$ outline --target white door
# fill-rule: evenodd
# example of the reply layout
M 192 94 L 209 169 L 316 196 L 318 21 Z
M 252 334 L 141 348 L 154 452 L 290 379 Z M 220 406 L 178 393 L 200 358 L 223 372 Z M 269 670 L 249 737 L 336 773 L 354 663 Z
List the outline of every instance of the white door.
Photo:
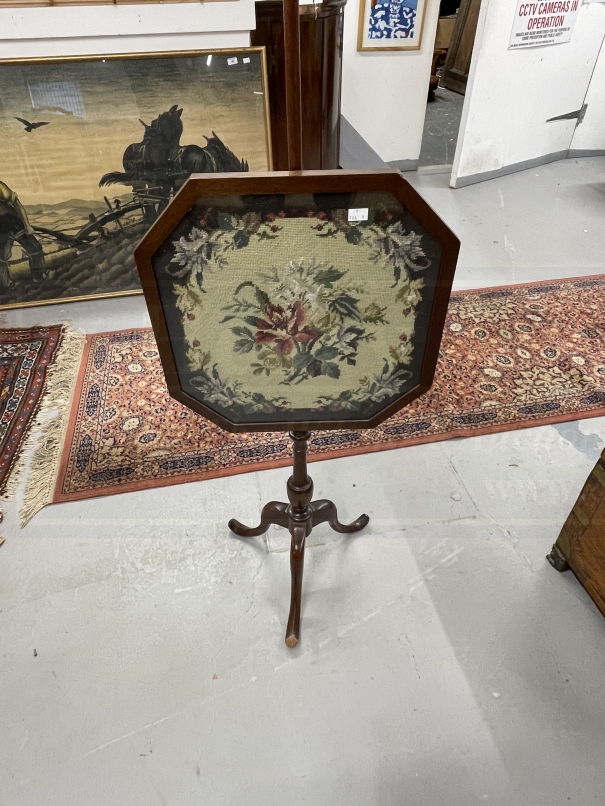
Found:
M 568 156 L 573 157 L 605 155 L 605 39 L 599 53 L 586 95 L 581 114 L 574 131 Z
M 586 123 L 587 117 L 577 126 L 593 75 L 605 35 L 605 6 L 599 3 L 584 4 L 580 7 L 570 42 L 566 43 L 508 50 L 509 42 L 519 0 L 483 0 L 477 31 L 451 180 L 451 187 L 459 187 L 566 157 L 571 148 L 586 149 L 594 147 L 573 143 Z M 600 58 L 598 67 L 604 78 L 595 87 L 595 99 L 589 103 L 594 121 L 590 128 L 605 134 L 602 109 L 605 96 L 605 65 Z

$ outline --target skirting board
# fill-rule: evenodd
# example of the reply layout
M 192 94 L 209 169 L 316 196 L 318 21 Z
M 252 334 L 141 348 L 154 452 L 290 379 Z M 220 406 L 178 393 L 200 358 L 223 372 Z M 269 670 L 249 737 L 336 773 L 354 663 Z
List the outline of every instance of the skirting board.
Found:
M 447 173 L 451 174 L 453 166 L 450 162 L 442 165 L 433 165 L 419 166 L 417 170 L 418 174 L 423 175 L 430 175 Z
M 512 173 L 529 169 L 559 160 L 564 159 L 605 156 L 605 149 L 571 149 L 567 151 L 554 152 L 540 157 L 506 166 L 500 169 L 467 176 L 458 177 L 451 186 L 454 188 L 459 188 L 483 181 L 508 175 Z
M 396 167 L 400 172 L 412 171 L 416 171 L 419 166 L 419 159 L 414 160 L 408 159 L 406 160 L 401 160 L 389 161 L 388 164 L 391 167 Z
M 605 149 L 570 149 L 567 154 L 567 159 L 586 157 L 592 157 L 605 156 Z
M 513 173 L 529 169 L 563 159 L 567 158 L 568 150 L 555 152 L 532 159 L 505 166 L 499 169 L 484 172 L 472 175 L 457 177 L 455 181 L 450 185 L 454 188 L 459 188 L 480 182 L 502 177 Z

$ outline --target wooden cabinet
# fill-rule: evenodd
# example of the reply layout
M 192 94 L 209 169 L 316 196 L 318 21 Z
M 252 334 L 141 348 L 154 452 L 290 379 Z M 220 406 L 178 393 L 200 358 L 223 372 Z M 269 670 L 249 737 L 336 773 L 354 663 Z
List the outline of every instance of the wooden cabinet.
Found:
M 571 512 L 568 517 L 548 559 L 557 570 L 564 571 L 571 568 L 604 616 L 605 614 L 605 450 L 587 480 Z
M 308 170 L 339 168 L 341 66 L 342 62 L 342 40 L 345 0 L 325 0 L 322 4 L 300 6 L 300 36 L 302 103 L 302 134 L 303 168 Z M 251 35 L 252 45 L 265 45 L 267 49 L 269 97 L 273 147 L 273 170 L 288 170 L 287 161 L 283 25 L 283 4 L 281 0 L 262 0 L 256 3 L 256 29 Z

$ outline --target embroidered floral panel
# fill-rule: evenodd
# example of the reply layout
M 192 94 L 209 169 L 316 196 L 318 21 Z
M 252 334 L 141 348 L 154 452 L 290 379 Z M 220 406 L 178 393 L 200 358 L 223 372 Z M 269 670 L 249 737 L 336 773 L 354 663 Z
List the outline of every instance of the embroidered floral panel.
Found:
M 418 385 L 442 248 L 390 192 L 203 198 L 194 206 L 152 258 L 153 267 L 183 391 L 234 423 L 258 422 L 369 419 Z

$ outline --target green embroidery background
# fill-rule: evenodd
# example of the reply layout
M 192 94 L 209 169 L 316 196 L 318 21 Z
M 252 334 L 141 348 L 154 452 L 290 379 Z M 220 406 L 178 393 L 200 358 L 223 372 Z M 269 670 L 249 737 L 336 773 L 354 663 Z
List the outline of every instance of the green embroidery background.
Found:
M 329 197 L 293 202 L 249 203 L 196 206 L 155 255 L 154 268 L 185 391 L 236 422 L 298 418 L 351 419 L 372 415 L 417 384 L 441 250 L 390 194 L 359 194 L 345 207 L 331 208 Z M 368 221 L 348 222 L 348 208 L 369 207 Z

